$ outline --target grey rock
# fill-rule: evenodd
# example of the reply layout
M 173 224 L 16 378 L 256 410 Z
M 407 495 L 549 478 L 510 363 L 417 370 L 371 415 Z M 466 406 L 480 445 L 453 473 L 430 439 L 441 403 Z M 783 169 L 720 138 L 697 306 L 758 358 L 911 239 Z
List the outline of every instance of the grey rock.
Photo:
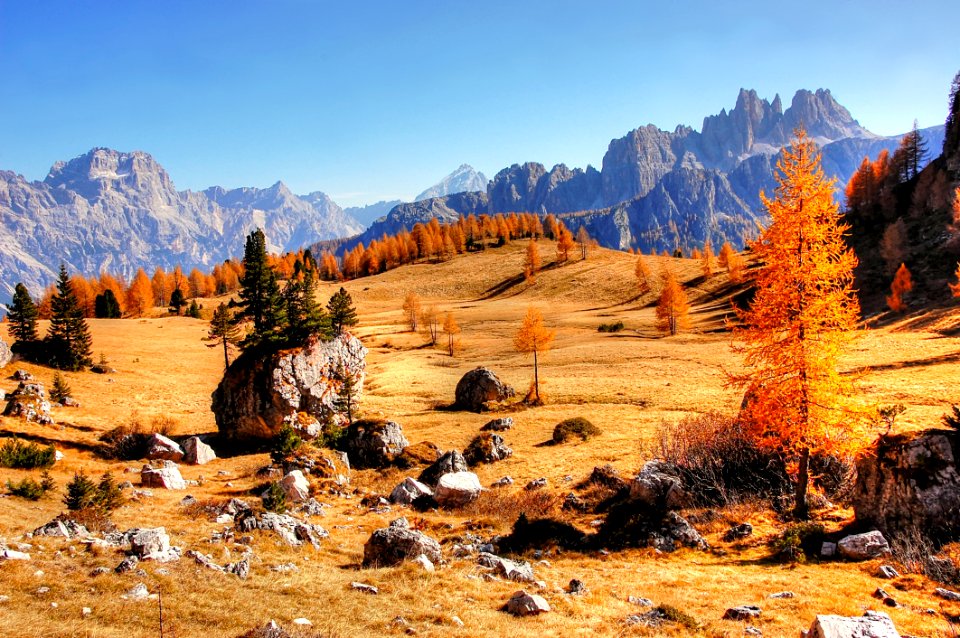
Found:
M 955 602 L 960 602 L 960 593 L 938 587 L 935 590 L 935 594 L 943 599 Z
M 482 487 L 476 474 L 469 472 L 457 472 L 443 475 L 437 484 L 434 495 L 438 505 L 445 508 L 457 508 L 468 504 L 478 499 L 482 491 Z
M 250 562 L 249 558 L 244 558 L 239 561 L 226 564 L 223 569 L 227 573 L 232 574 L 243 580 L 248 578 L 250 571 Z
M 435 566 L 426 555 L 421 554 L 421 555 L 415 558 L 412 562 L 416 564 L 421 567 L 424 571 L 433 573 L 435 570 Z
M 749 537 L 753 533 L 753 529 L 751 523 L 740 523 L 732 526 L 724 535 L 723 540 L 727 542 L 731 542 Z
M 893 567 L 889 565 L 881 565 L 878 570 L 878 577 L 885 579 L 895 579 L 900 577 L 899 572 Z
M 341 383 L 337 378 L 337 371 L 340 366 L 353 377 L 358 399 L 362 394 L 367 350 L 357 338 L 345 333 L 330 341 L 311 340 L 304 347 L 282 350 L 265 357 L 252 353 L 238 358 L 229 368 L 212 396 L 212 407 L 221 436 L 233 441 L 266 441 L 276 436 L 285 423 L 291 424 L 302 438 L 314 438 L 320 433 L 322 423 L 329 419 L 346 421 L 336 408 L 335 400 Z
M 837 543 L 834 543 L 826 541 L 822 543 L 821 548 L 820 555 L 827 558 L 836 556 L 838 549 Z
M 42 425 L 54 425 L 55 423 L 50 413 L 51 405 L 47 398 L 43 384 L 36 382 L 20 382 L 14 391 L 6 395 L 7 401 L 3 416 L 24 418 L 27 422 L 32 422 Z
M 363 567 L 383 567 L 396 565 L 402 562 L 415 559 L 422 554 L 433 563 L 439 563 L 441 558 L 440 546 L 437 541 L 418 531 L 399 526 L 392 526 L 375 530 L 364 546 Z
M 202 465 L 211 462 L 217 458 L 213 448 L 205 443 L 198 437 L 194 436 L 187 439 L 183 444 L 184 455 L 183 462 L 192 465 Z
M 25 552 L 10 549 L 4 547 L 0 547 L 0 560 L 20 560 L 27 561 L 31 560 L 30 554 Z
M 493 419 L 481 427 L 481 431 L 485 431 L 502 432 L 511 429 L 514 424 L 514 419 L 511 417 L 503 417 L 501 418 Z
M 36 529 L 32 532 L 33 536 L 61 537 L 67 539 L 75 539 L 89 536 L 89 531 L 82 525 L 73 520 L 67 519 L 66 520 L 57 518 L 42 526 Z
M 152 460 L 168 460 L 176 462 L 182 460 L 184 455 L 183 449 L 173 440 L 159 433 L 154 433 L 148 439 L 146 443 L 147 452 L 146 457 Z
M 935 556 L 927 556 L 924 560 L 924 573 L 930 578 L 945 583 L 952 583 L 960 581 L 960 570 L 957 566 L 951 559 L 946 557 L 942 558 Z
M 165 461 L 163 465 L 159 467 L 154 467 L 150 465 L 144 465 L 141 471 L 141 485 L 145 487 L 158 488 L 174 490 L 182 490 L 188 488 L 176 464 L 171 461 Z
M 513 453 L 512 449 L 505 444 L 504 440 L 500 435 L 491 433 L 482 433 L 473 439 L 464 451 L 463 455 L 468 465 L 472 466 L 480 464 L 493 463 L 509 457 Z
M 11 378 L 20 382 L 29 382 L 34 381 L 34 376 L 26 370 L 22 369 L 17 369 L 14 373 Z
M 576 579 L 572 579 L 568 585 L 568 593 L 575 595 L 580 595 L 586 593 L 587 590 L 585 585 L 582 580 Z
M 791 591 L 783 591 L 768 595 L 768 599 L 790 599 L 795 598 L 795 593 Z
M 648 598 L 643 597 L 627 596 L 627 602 L 634 605 L 644 607 L 652 607 L 654 604 L 652 600 Z
M 287 544 L 291 546 L 299 546 L 309 542 L 315 548 L 320 548 L 320 541 L 329 537 L 329 533 L 323 527 L 301 521 L 287 514 L 279 514 L 272 512 L 265 512 L 261 514 L 257 514 L 247 509 L 239 511 L 235 516 L 234 529 L 239 532 L 248 532 L 256 530 L 267 531 L 275 533 Z
M 0 368 L 4 367 L 11 363 L 13 359 L 13 353 L 11 350 L 9 345 L 4 341 L 0 339 Z M 16 372 L 20 372 L 19 370 Z
M 306 478 L 300 470 L 293 470 L 285 475 L 280 481 L 280 485 L 289 503 L 300 503 L 306 501 L 309 497 L 309 483 Z
M 359 420 L 350 425 L 345 436 L 345 445 L 347 452 L 355 467 L 364 468 L 384 468 L 410 444 L 404 436 L 400 424 L 387 420 Z
M 689 497 L 683 486 L 676 467 L 660 461 L 648 461 L 643 467 L 638 475 L 630 485 L 630 497 L 647 507 L 653 508 L 657 510 L 669 510 L 682 508 L 689 503 Z
M 128 599 L 137 601 L 146 599 L 149 595 L 149 591 L 144 583 L 137 583 L 134 587 L 127 591 L 126 596 Z
M 379 592 L 378 587 L 365 583 L 353 581 L 350 586 L 352 590 L 358 591 L 362 593 L 373 595 L 377 595 Z
M 481 413 L 490 403 L 499 403 L 515 396 L 515 392 L 513 388 L 501 382 L 494 372 L 486 368 L 479 367 L 466 373 L 457 384 L 455 392 L 455 404 L 458 408 Z
M 543 488 L 547 486 L 548 482 L 545 477 L 540 477 L 540 478 L 532 480 L 525 485 L 525 490 L 529 491 L 538 490 Z
M 423 470 L 420 475 L 418 480 L 422 483 L 431 486 L 436 486 L 442 476 L 446 474 L 469 471 L 469 467 L 463 455 L 457 450 L 451 450 L 444 453 L 432 464 Z
M 755 619 L 760 617 L 762 611 L 759 607 L 751 605 L 744 605 L 727 609 L 723 615 L 723 619 L 728 620 L 733 620 L 742 621 Z
M 214 571 L 223 572 L 224 568 L 215 562 L 211 556 L 202 553 L 194 550 L 188 550 L 185 555 L 189 558 L 192 558 L 198 565 Z
M 867 612 L 863 617 L 847 617 L 832 615 L 817 615 L 808 633 L 806 638 L 901 638 L 888 614 L 878 612 Z
M 550 612 L 551 608 L 544 598 L 535 594 L 530 594 L 522 590 L 514 593 L 507 602 L 506 607 L 506 611 L 511 614 L 518 616 L 524 616 L 537 615 Z
M 137 569 L 139 563 L 139 559 L 135 555 L 131 555 L 124 558 L 117 566 L 114 570 L 118 574 L 131 572 Z
M 390 501 L 395 504 L 410 505 L 416 499 L 422 496 L 433 496 L 433 490 L 426 485 L 412 478 L 407 477 L 393 489 L 390 495 Z
M 170 538 L 163 527 L 152 528 L 132 529 L 125 533 L 129 538 L 131 553 L 141 561 L 146 560 L 153 560 L 159 562 L 168 562 L 178 560 L 180 556 L 179 549 L 170 545 Z
M 500 557 L 486 552 L 481 552 L 478 557 L 478 564 L 493 569 L 495 574 L 502 577 L 516 582 L 533 583 L 536 581 L 532 566 L 527 562 L 520 562 Z
M 238 638 L 291 638 L 290 634 L 283 630 L 275 621 L 271 620 L 263 626 L 249 631 Z
M 890 555 L 891 550 L 887 541 L 878 530 L 865 533 L 848 536 L 840 540 L 837 545 L 838 553 L 845 558 L 852 560 L 867 560 Z
M 515 481 L 509 476 L 504 476 L 491 484 L 491 487 L 496 488 L 506 487 L 512 485 Z

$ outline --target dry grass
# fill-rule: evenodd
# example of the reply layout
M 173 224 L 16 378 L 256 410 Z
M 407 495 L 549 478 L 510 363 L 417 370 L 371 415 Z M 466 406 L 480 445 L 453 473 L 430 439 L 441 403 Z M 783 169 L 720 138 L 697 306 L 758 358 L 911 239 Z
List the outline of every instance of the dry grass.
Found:
M 768 542 L 783 526 L 769 513 L 750 503 L 702 519 L 708 541 L 727 553 L 704 553 L 684 550 L 670 555 L 630 549 L 616 554 L 564 552 L 535 567 L 555 612 L 535 619 L 515 619 L 498 610 L 518 585 L 483 581 L 471 561 L 453 560 L 433 575 L 409 567 L 357 571 L 370 532 L 404 513 L 442 541 L 470 533 L 504 533 L 520 510 L 538 508 L 547 515 L 595 466 L 612 463 L 628 478 L 644 460 L 659 423 L 709 411 L 732 413 L 741 397 L 724 386 L 725 372 L 740 366 L 720 329 L 730 290 L 722 276 L 702 282 L 696 261 L 677 261 L 680 278 L 693 286 L 694 332 L 670 338 L 660 338 L 653 329 L 652 295 L 637 299 L 632 276 L 634 257 L 606 250 L 595 250 L 588 260 L 541 272 L 535 284 L 510 283 L 521 272 L 523 245 L 518 244 L 433 265 L 416 265 L 347 284 L 362 317 L 357 333 L 370 349 L 363 413 L 400 421 L 410 442 L 431 441 L 442 449 L 462 448 L 495 416 L 436 410 L 451 402 L 456 382 L 465 371 L 487 364 L 518 389 L 526 388 L 532 361 L 514 352 L 510 341 L 528 304 L 542 309 L 548 324 L 558 330 L 554 350 L 541 362 L 549 404 L 511 413 L 517 424 L 505 436 L 515 455 L 494 465 L 479 466 L 481 482 L 488 484 L 509 474 L 517 483 L 466 511 L 414 514 L 404 510 L 375 515 L 359 504 L 364 493 L 386 493 L 404 474 L 354 471 L 353 483 L 361 492 L 348 499 L 321 495 L 331 506 L 324 518 L 315 519 L 332 533 L 320 550 L 287 548 L 269 533 L 253 534 L 256 557 L 250 580 L 204 571 L 187 559 L 168 565 L 144 564 L 147 576 L 89 575 L 93 568 L 114 567 L 122 557 L 114 552 L 54 539 L 30 539 L 32 561 L 0 564 L 0 635 L 118 638 L 157 636 L 155 602 L 129 602 L 118 597 L 140 580 L 154 592 L 162 587 L 168 635 L 233 637 L 271 618 L 285 624 L 303 615 L 314 622 L 314 629 L 333 636 L 403 635 L 403 628 L 391 623 L 402 615 L 423 636 L 688 635 L 682 626 L 654 631 L 626 628 L 622 619 L 639 610 L 625 601 L 628 595 L 651 597 L 657 604 L 670 604 L 694 616 L 707 636 L 741 636 L 742 625 L 719 619 L 734 604 L 759 604 L 765 610 L 758 624 L 767 636 L 796 635 L 817 613 L 861 614 L 866 608 L 888 611 L 902 633 L 948 636 L 948 626 L 941 612 L 959 614 L 960 608 L 932 597 L 933 584 L 914 574 L 895 595 L 902 607 L 888 610 L 872 597 L 877 563 L 783 565 L 768 562 Z M 102 352 L 117 370 L 116 375 L 64 374 L 82 408 L 56 408 L 58 427 L 0 419 L 0 428 L 63 450 L 66 458 L 51 469 L 60 491 L 76 470 L 97 476 L 109 469 L 117 479 L 136 481 L 138 464 L 104 460 L 95 454 L 99 436 L 115 427 L 139 421 L 145 429 L 168 428 L 174 436 L 215 431 L 209 399 L 222 371 L 221 355 L 201 342 L 207 326 L 189 318 L 90 321 L 97 356 Z M 862 375 L 867 400 L 882 406 L 900 402 L 908 410 L 897 421 L 898 430 L 937 424 L 949 407 L 960 373 L 955 366 L 960 340 L 899 325 L 866 331 L 844 365 Z M 202 513 L 179 506 L 184 493 L 153 490 L 153 496 L 128 503 L 112 515 L 118 528 L 166 525 L 175 545 L 212 554 L 222 564 L 241 555 L 236 544 L 209 544 L 210 534 L 223 528 Z M 186 479 L 204 481 L 187 491 L 205 503 L 249 494 L 261 481 L 255 471 L 268 462 L 267 454 L 233 456 L 203 467 L 182 467 Z M 405 291 L 414 290 L 442 310 L 453 310 L 462 329 L 463 351 L 454 359 L 405 330 L 400 310 Z M 58 495 L 35 501 L 0 499 L 0 537 L 13 543 L 63 510 Z M 561 446 L 542 445 L 564 418 L 587 415 L 602 433 L 583 443 L 576 438 Z M 720 537 L 732 521 L 749 520 L 757 530 L 751 540 L 725 544 Z M 582 578 L 590 593 L 576 598 L 561 591 L 571 578 Z M 523 484 L 541 476 L 549 480 L 543 497 L 523 493 Z M 380 596 L 366 596 L 349 589 L 355 579 L 378 585 Z M 54 371 L 31 365 L 10 365 L 2 374 L 23 366 L 49 385 Z M 597 324 L 622 320 L 626 329 L 618 333 L 597 333 Z M 832 530 L 849 519 L 850 512 L 830 511 L 826 523 Z M 34 475 L 26 471 L 0 470 L 0 484 Z M 572 523 L 588 531 L 596 515 L 576 515 Z M 769 601 L 770 592 L 792 589 L 798 598 Z M 271 565 L 295 562 L 295 574 L 269 571 Z M 80 608 L 92 607 L 92 616 L 81 619 Z M 544 241 L 541 253 L 551 255 L 553 246 Z

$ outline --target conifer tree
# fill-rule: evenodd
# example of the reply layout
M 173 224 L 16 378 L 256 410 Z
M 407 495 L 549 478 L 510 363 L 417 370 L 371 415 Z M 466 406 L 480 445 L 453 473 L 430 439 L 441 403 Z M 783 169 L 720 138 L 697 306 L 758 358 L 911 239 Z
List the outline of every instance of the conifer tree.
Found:
M 530 307 L 527 311 L 520 328 L 514 338 L 514 346 L 517 351 L 523 353 L 533 353 L 534 359 L 534 380 L 532 401 L 537 404 L 541 403 L 539 383 L 538 358 L 540 354 L 544 354 L 548 352 L 555 337 L 555 331 L 545 327 L 542 314 L 536 308 Z
M 731 377 L 731 383 L 749 390 L 741 421 L 747 435 L 764 448 L 781 454 L 795 471 L 794 515 L 805 519 L 810 456 L 815 452 L 840 453 L 855 451 L 866 433 L 855 413 L 846 409 L 844 398 L 852 395 L 851 383 L 837 372 L 838 359 L 852 336 L 859 314 L 859 304 L 853 289 L 853 272 L 858 260 L 843 238 L 847 228 L 840 223 L 834 196 L 834 182 L 824 176 L 817 147 L 801 128 L 797 130 L 794 142 L 778 163 L 777 186 L 774 199 L 760 193 L 772 222 L 750 246 L 761 265 L 757 273 L 755 298 L 747 310 L 737 311 L 743 325 L 734 331 L 748 371 Z
M 51 302 L 51 322 L 46 341 L 46 350 L 50 363 L 56 367 L 68 370 L 77 370 L 92 365 L 91 354 L 91 339 L 88 327 L 70 284 L 65 265 L 61 264 L 56 293 Z
M 58 370 L 54 375 L 50 392 L 50 397 L 53 402 L 62 404 L 65 399 L 71 396 L 72 390 Z
M 564 263 L 569 260 L 569 253 L 575 246 L 573 235 L 562 223 L 558 223 L 557 236 L 557 262 Z
M 94 317 L 99 318 L 114 319 L 121 318 L 121 308 L 113 290 L 108 288 L 96 296 L 94 304 Z
M 435 345 L 437 341 L 440 326 L 439 321 L 439 313 L 436 305 L 431 305 L 422 312 L 421 320 L 428 337 L 430 345 Z
M 358 325 L 359 321 L 356 310 L 353 304 L 350 294 L 342 286 L 338 292 L 334 293 L 328 302 L 327 309 L 330 319 L 331 328 L 334 334 L 338 335 L 342 334 L 345 329 Z
M 911 291 L 913 287 L 911 272 L 902 262 L 896 273 L 891 286 L 891 294 L 886 297 L 886 302 L 891 311 L 898 313 L 905 311 L 907 306 L 902 297 Z
M 29 358 L 33 358 L 37 354 L 36 350 L 39 342 L 39 338 L 37 330 L 37 321 L 39 312 L 24 284 L 17 282 L 11 304 L 8 307 L 8 313 L 7 318 L 10 324 L 9 331 L 14 340 L 12 350 Z
M 347 371 L 341 361 L 338 365 L 334 377 L 341 382 L 336 395 L 333 401 L 334 407 L 337 411 L 346 416 L 348 425 L 352 425 L 354 418 L 354 414 L 357 407 L 357 393 L 356 380 L 352 374 Z
M 214 341 L 207 347 L 215 347 L 222 346 L 226 368 L 230 366 L 229 355 L 229 347 L 238 345 L 241 340 L 240 330 L 232 315 L 229 308 L 225 303 L 221 303 L 214 311 L 206 341 Z
M 650 280 L 651 272 L 642 251 L 638 251 L 637 256 L 637 260 L 635 266 L 635 273 L 638 283 L 640 294 L 645 294 L 651 290 Z
M 264 343 L 275 342 L 278 338 L 278 332 L 284 327 L 283 302 L 276 274 L 267 259 L 265 234 L 258 228 L 247 236 L 243 261 L 244 273 L 240 283 L 239 298 L 240 316 L 251 320 L 254 326 L 242 344 L 246 347 Z
M 704 245 L 702 253 L 700 257 L 702 271 L 705 278 L 709 278 L 713 274 L 715 266 L 715 258 L 711 240 L 707 238 Z
M 732 246 L 729 241 L 725 241 L 721 247 L 718 257 L 718 266 L 724 269 L 728 267 L 728 262 L 729 256 L 735 252 Z
M 661 332 L 672 336 L 689 327 L 689 306 L 686 293 L 671 268 L 666 268 L 661 276 L 661 290 L 655 314 L 657 327 Z
M 183 307 L 187 305 L 187 303 L 182 289 L 178 288 L 174 288 L 170 298 L 170 311 L 179 316 Z

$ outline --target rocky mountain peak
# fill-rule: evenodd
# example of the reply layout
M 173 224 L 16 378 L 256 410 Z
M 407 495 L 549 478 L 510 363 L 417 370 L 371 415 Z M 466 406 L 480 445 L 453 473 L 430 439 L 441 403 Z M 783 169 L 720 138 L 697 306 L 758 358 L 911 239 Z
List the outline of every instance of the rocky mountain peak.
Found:
M 790 107 L 784 114 L 784 122 L 787 127 L 787 133 L 792 135 L 792 131 L 802 124 L 810 136 L 821 141 L 834 141 L 845 138 L 872 138 L 877 137 L 862 127 L 852 116 L 848 110 L 837 102 L 828 89 L 818 89 L 815 93 L 801 88 L 794 96 Z
M 168 201 L 175 199 L 176 193 L 173 183 L 168 174 L 150 154 L 140 151 L 122 152 L 107 148 L 97 147 L 82 155 L 65 162 L 60 160 L 53 165 L 44 182 L 52 188 L 73 191 L 88 199 L 93 199 L 104 196 L 110 192 L 140 191 L 146 188 Z
M 464 192 L 486 191 L 488 179 L 481 173 L 475 170 L 471 165 L 465 163 L 434 185 L 417 195 L 415 202 Z

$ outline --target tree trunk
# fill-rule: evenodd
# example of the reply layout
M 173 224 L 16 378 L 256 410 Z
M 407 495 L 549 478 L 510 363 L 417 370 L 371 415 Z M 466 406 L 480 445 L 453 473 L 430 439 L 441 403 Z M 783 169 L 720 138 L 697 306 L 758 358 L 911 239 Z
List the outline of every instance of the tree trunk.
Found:
M 229 368 L 228 346 L 228 342 L 226 338 L 222 338 L 225 362 L 225 369 Z
M 803 520 L 807 519 L 809 514 L 806 502 L 806 498 L 809 479 L 809 462 L 810 452 L 809 448 L 802 448 L 800 455 L 799 468 L 795 492 L 794 518 Z
M 534 349 L 534 356 L 535 378 L 535 400 L 539 402 L 539 391 L 538 370 L 537 351 L 538 350 Z

